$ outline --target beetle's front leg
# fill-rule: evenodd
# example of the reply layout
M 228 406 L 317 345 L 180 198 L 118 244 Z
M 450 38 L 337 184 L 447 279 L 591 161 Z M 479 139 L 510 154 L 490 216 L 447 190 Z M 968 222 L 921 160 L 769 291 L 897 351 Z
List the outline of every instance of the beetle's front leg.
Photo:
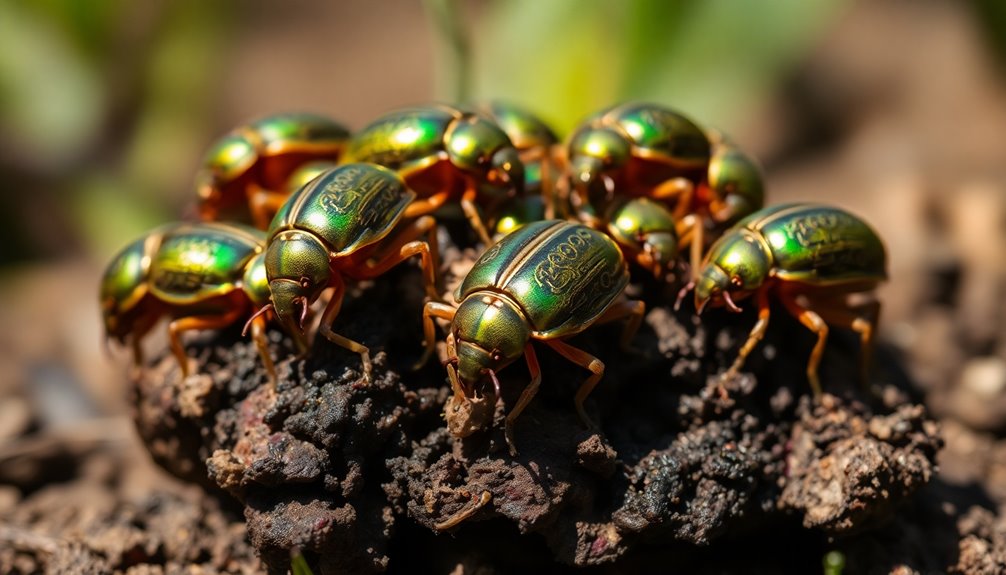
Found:
M 477 189 L 473 180 L 468 179 L 466 182 L 466 188 L 460 201 L 461 206 L 472 227 L 486 247 L 491 246 L 492 242 L 476 206 L 475 201 L 477 197 Z
M 726 379 L 735 377 L 744 364 L 746 358 L 763 338 L 767 329 L 770 315 L 770 305 L 767 290 L 764 288 L 758 291 L 757 299 L 758 311 L 758 320 L 750 332 L 746 341 L 739 351 L 738 356 L 730 367 L 724 374 L 722 379 Z
M 323 313 L 318 330 L 328 340 L 344 348 L 360 355 L 363 369 L 363 377 L 366 384 L 371 383 L 372 366 L 369 354 L 369 348 L 357 342 L 334 332 L 331 327 L 341 308 L 345 292 L 345 286 L 341 276 L 337 273 L 332 276 L 331 284 L 333 288 L 331 298 Z
M 268 346 L 268 342 L 266 336 L 266 316 L 263 314 L 253 318 L 251 322 L 251 336 L 257 348 L 269 378 L 270 386 L 275 388 L 277 379 L 275 368 Z
M 420 369 L 429 359 L 435 348 L 435 329 L 433 317 L 443 319 L 449 322 L 453 320 L 456 309 L 446 304 L 434 301 L 430 301 L 425 304 L 423 312 L 423 328 L 425 349 L 420 359 L 413 367 L 413 369 Z

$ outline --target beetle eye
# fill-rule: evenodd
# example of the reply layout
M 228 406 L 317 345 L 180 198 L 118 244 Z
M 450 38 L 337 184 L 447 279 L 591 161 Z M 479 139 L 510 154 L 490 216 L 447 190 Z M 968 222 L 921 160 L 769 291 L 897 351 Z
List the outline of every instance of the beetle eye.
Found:
M 495 350 L 491 353 L 491 356 L 493 360 L 498 362 L 502 359 L 502 355 L 499 351 Z
M 738 275 L 735 275 L 730 278 L 730 281 L 731 285 L 738 288 L 743 286 L 743 282 L 742 278 Z
M 305 276 L 300 278 L 299 283 L 301 287 L 306 289 L 310 287 L 311 283 L 312 283 L 310 278 Z

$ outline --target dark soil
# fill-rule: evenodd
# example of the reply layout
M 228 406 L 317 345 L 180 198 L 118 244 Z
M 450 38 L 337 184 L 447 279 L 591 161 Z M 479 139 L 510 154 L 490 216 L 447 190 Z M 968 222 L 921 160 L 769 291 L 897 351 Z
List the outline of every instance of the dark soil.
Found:
M 690 309 L 672 310 L 673 289 L 644 284 L 637 289 L 650 308 L 633 356 L 617 350 L 619 326 L 598 326 L 571 341 L 606 362 L 607 374 L 586 405 L 599 430 L 585 429 L 574 412 L 571 397 L 586 373 L 542 346 L 539 353 L 544 373 L 542 391 L 516 423 L 517 457 L 508 455 L 501 419 L 530 377 L 519 361 L 501 373 L 503 396 L 492 428 L 459 441 L 448 433 L 441 414 L 449 392 L 444 371 L 436 362 L 415 373 L 407 368 L 421 352 L 419 317 L 422 301 L 418 273 L 407 267 L 360 289 L 346 304 L 334 328 L 372 347 L 375 379 L 367 386 L 360 378 L 358 357 L 319 339 L 306 360 L 295 359 L 280 332 L 272 333 L 280 380 L 273 390 L 256 361 L 254 347 L 233 330 L 191 344 L 200 373 L 182 381 L 172 358 L 164 355 L 135 384 L 138 429 L 159 462 L 178 475 L 230 492 L 243 506 L 250 542 L 273 573 L 286 572 L 291 549 L 300 549 L 318 573 L 399 572 L 506 572 L 591 566 L 606 573 L 657 569 L 674 564 L 689 572 L 817 572 L 827 551 L 839 548 L 850 562 L 942 570 L 957 564 L 967 571 L 998 556 L 976 555 L 978 547 L 1006 550 L 992 514 L 962 505 L 952 510 L 916 496 L 920 489 L 931 490 L 941 439 L 936 425 L 907 391 L 906 377 L 884 353 L 868 393 L 855 378 L 858 343 L 848 334 L 834 333 L 822 367 L 826 396 L 814 402 L 803 373 L 813 337 L 779 309 L 764 345 L 750 359 L 748 372 L 725 383 L 726 399 L 718 392 L 719 373 L 731 360 L 755 318 L 708 311 L 701 324 Z M 896 527 L 915 513 L 940 519 L 913 524 L 914 533 Z M 444 533 L 436 527 L 461 513 L 470 516 Z M 878 547 L 876 541 L 897 529 L 898 546 Z M 452 270 L 463 270 L 467 257 L 448 252 Z

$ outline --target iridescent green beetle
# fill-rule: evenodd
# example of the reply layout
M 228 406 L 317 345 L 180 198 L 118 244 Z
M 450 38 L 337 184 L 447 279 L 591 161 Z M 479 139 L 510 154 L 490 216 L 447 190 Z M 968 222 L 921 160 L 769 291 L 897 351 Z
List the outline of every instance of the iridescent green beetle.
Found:
M 652 274 L 659 280 L 664 280 L 667 272 L 677 259 L 679 243 L 675 219 L 666 207 L 648 198 L 616 198 L 609 206 L 599 224 L 599 230 L 608 234 L 620 247 L 624 256 Z M 539 196 L 528 196 L 501 212 L 496 227 L 496 237 L 500 238 L 529 223 L 545 219 L 543 202 Z
M 412 217 L 431 213 L 451 199 L 458 198 L 467 218 L 483 242 L 490 244 L 489 235 L 475 204 L 480 192 L 492 191 L 503 197 L 523 195 L 524 167 L 518 151 L 502 129 L 485 116 L 443 105 L 398 110 L 385 115 L 363 129 L 351 139 L 344 158 L 345 162 L 372 162 L 395 170 L 419 197 L 406 211 L 405 216 Z M 491 203 L 487 197 L 483 207 L 492 208 Z
M 720 231 L 762 208 L 764 204 L 764 193 L 763 176 L 759 164 L 736 145 L 717 136 L 705 179 L 698 187 L 694 195 L 686 196 L 686 200 L 677 204 L 674 214 L 678 222 L 678 230 L 682 245 L 690 245 L 693 272 L 697 272 L 705 245 L 706 224 L 712 225 L 715 231 Z
M 519 154 L 524 167 L 525 192 L 534 196 L 543 193 L 547 196 L 551 186 L 543 185 L 551 181 L 552 159 L 555 147 L 559 141 L 552 129 L 539 118 L 524 108 L 513 104 L 499 101 L 493 101 L 476 105 L 475 109 L 495 122 L 507 135 Z
M 336 161 L 344 149 L 350 133 L 343 125 L 323 116 L 304 113 L 286 113 L 266 117 L 236 129 L 215 142 L 207 153 L 196 180 L 200 218 L 207 221 L 249 217 L 258 228 L 265 229 L 272 217 L 293 190 L 288 187 L 289 176 L 301 165 L 316 160 Z
M 101 281 L 100 295 L 106 338 L 118 340 L 123 345 L 130 340 L 137 368 L 143 364 L 141 340 L 163 316 L 172 318 L 168 327 L 171 348 L 185 377 L 189 372 L 187 357 L 179 337 L 186 331 L 222 328 L 248 316 L 252 310 L 269 301 L 269 291 L 265 270 L 265 236 L 263 232 L 246 226 L 215 223 L 178 223 L 164 226 L 131 243 L 112 259 Z M 253 337 L 268 373 L 273 376 L 274 372 L 265 337 L 265 316 L 258 316 L 251 325 Z
M 591 425 L 582 404 L 605 371 L 602 361 L 562 341 L 596 324 L 629 317 L 621 342 L 627 348 L 644 315 L 644 303 L 620 298 L 629 280 L 626 262 L 612 239 L 584 225 L 558 220 L 529 223 L 502 239 L 480 256 L 454 295 L 459 307 L 429 301 L 424 309 L 425 361 L 434 350 L 434 317 L 452 322 L 447 339 L 448 360 L 447 369 L 454 393 L 445 409 L 450 432 L 463 438 L 491 422 L 495 401 L 499 396 L 497 372 L 524 354 L 533 377 L 506 418 L 505 434 L 511 453 L 515 453 L 512 424 L 536 394 L 542 377 L 531 341 L 540 340 L 568 359 L 592 372 L 576 393 L 575 407 L 584 424 Z M 478 396 L 479 385 L 487 378 L 494 383 L 493 402 Z
M 567 177 L 559 181 L 569 188 L 566 193 L 581 217 L 589 219 L 593 214 L 601 213 L 616 193 L 628 197 L 646 196 L 661 200 L 682 198 L 687 204 L 687 198 L 705 177 L 711 153 L 710 142 L 702 129 L 685 117 L 667 108 L 655 104 L 631 102 L 612 107 L 590 117 L 575 130 L 568 141 L 566 153 Z
M 435 289 L 436 252 L 435 221 L 429 215 L 413 221 L 403 221 L 407 208 L 415 198 L 415 193 L 407 188 L 399 176 L 387 168 L 371 164 L 346 164 L 322 173 L 293 195 L 279 211 L 269 229 L 265 263 L 271 300 L 259 313 L 273 310 L 280 322 L 294 338 L 301 350 L 306 352 L 308 345 L 304 324 L 308 308 L 327 287 L 334 291 L 318 325 L 320 333 L 334 343 L 361 355 L 364 379 L 370 381 L 371 365 L 368 347 L 333 332 L 331 325 L 339 313 L 345 292 L 344 277 L 359 280 L 375 278 L 410 257 L 420 255 L 428 294 L 435 299 L 439 297 Z M 427 241 L 415 239 L 427 235 Z
M 695 302 L 699 313 L 708 304 L 715 306 L 724 305 L 736 312 L 740 311 L 735 302 L 753 295 L 757 302 L 760 317 L 725 377 L 734 376 L 742 366 L 746 357 L 764 336 L 770 315 L 770 297 L 774 296 L 793 315 L 819 336 L 807 366 L 807 375 L 816 396 L 822 395 L 817 370 L 828 335 L 828 323 L 848 327 L 860 334 L 862 342 L 861 367 L 865 381 L 880 304 L 874 298 L 855 306 L 849 300 L 849 295 L 870 292 L 886 278 L 886 257 L 884 245 L 873 229 L 860 219 L 839 208 L 812 204 L 788 204 L 763 209 L 742 220 L 714 244 L 706 258 L 695 288 Z

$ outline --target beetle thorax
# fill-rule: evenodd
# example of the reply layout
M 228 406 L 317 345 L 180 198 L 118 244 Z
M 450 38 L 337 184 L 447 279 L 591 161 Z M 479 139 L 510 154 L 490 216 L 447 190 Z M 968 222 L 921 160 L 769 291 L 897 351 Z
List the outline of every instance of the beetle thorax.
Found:
M 458 373 L 464 386 L 471 388 L 490 371 L 497 371 L 521 356 L 525 345 L 531 336 L 531 328 L 523 313 L 515 302 L 503 294 L 491 291 L 479 291 L 469 295 L 459 306 L 452 324 L 452 329 L 456 342 Z

